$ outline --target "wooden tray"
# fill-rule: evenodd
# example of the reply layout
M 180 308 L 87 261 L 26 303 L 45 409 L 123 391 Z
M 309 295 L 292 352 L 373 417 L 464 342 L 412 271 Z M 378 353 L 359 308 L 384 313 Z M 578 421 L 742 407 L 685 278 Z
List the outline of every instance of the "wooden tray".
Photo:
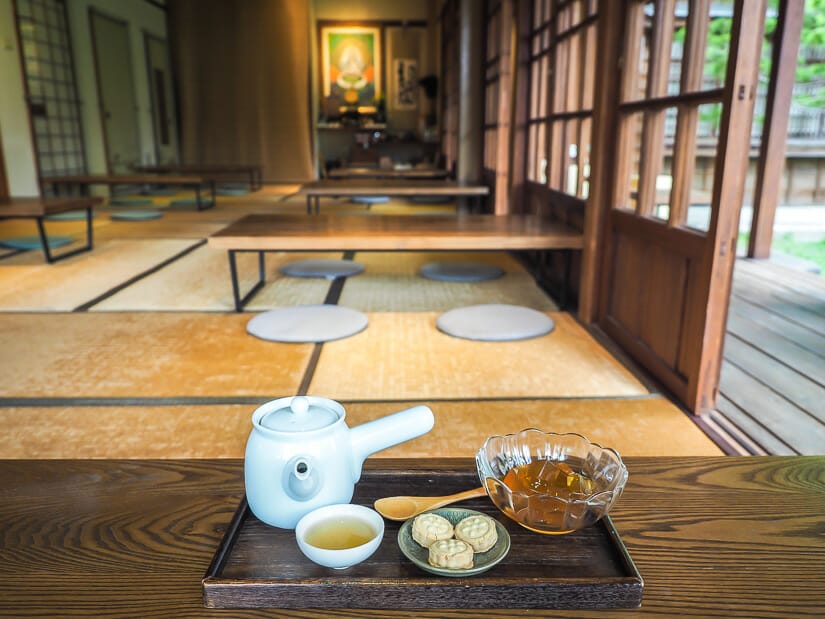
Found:
M 643 581 L 609 517 L 587 529 L 560 537 L 531 533 L 500 513 L 486 497 L 460 503 L 465 507 L 481 511 L 499 520 L 508 530 L 512 543 L 510 553 L 501 563 L 485 573 L 465 578 L 439 577 L 420 570 L 401 553 L 396 540 L 401 523 L 387 521 L 382 546 L 365 562 L 342 571 L 320 567 L 304 557 L 298 548 L 293 531 L 271 527 L 256 519 L 243 499 L 202 582 L 205 607 L 216 608 L 532 608 L 558 609 L 633 608 L 641 605 Z M 352 502 L 370 506 L 379 497 L 395 495 L 446 495 L 479 485 L 475 471 L 433 469 L 412 471 L 364 470 Z

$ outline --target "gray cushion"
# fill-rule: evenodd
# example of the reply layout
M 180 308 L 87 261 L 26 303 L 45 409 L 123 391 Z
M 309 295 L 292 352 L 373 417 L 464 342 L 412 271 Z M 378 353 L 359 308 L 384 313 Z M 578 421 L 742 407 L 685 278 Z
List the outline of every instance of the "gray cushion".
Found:
M 388 196 L 374 196 L 371 195 L 367 196 L 356 196 L 350 199 L 353 203 L 366 204 L 379 204 L 386 203 L 390 200 Z
M 42 244 L 39 236 L 29 236 L 27 237 L 19 237 L 0 240 L 0 245 L 16 249 L 42 249 Z M 50 248 L 54 247 L 58 247 L 70 244 L 73 240 L 72 237 L 55 235 L 46 237 Z
M 295 261 L 285 264 L 280 267 L 280 272 L 285 275 L 296 277 L 311 278 L 320 277 L 330 279 L 355 275 L 362 272 L 366 269 L 363 264 L 352 260 L 328 259 L 307 259 Z
M 217 194 L 223 196 L 240 196 L 247 195 L 251 192 L 246 188 L 217 188 Z
M 247 324 L 247 332 L 256 337 L 270 341 L 297 343 L 322 342 L 345 338 L 358 333 L 367 327 L 368 321 L 366 314 L 349 308 L 335 305 L 324 304 L 320 305 L 303 305 L 291 307 L 278 308 L 256 315 Z
M 419 271 L 420 276 L 433 280 L 455 282 L 476 282 L 494 279 L 502 276 L 505 272 L 501 267 L 480 263 L 453 261 L 426 263 Z
M 508 341 L 528 339 L 541 336 L 551 332 L 555 326 L 553 320 L 543 313 L 527 307 L 503 304 L 484 304 L 453 309 L 441 314 L 436 321 L 437 328 L 448 335 L 464 339 L 487 341 Z
M 193 206 L 197 206 L 198 202 L 196 198 L 183 198 L 170 201 L 170 206 L 187 206 L 185 207 Z M 211 198 L 205 197 L 205 196 L 201 198 L 201 207 L 209 206 L 213 205 Z
M 161 212 L 156 210 L 150 210 L 123 211 L 112 212 L 109 217 L 113 220 L 138 221 L 159 219 L 163 216 Z
M 57 221 L 69 221 L 86 220 L 86 210 L 79 210 L 77 211 L 68 211 L 56 214 L 46 216 L 46 220 Z M 92 217 L 93 219 L 97 216 L 93 211 Z

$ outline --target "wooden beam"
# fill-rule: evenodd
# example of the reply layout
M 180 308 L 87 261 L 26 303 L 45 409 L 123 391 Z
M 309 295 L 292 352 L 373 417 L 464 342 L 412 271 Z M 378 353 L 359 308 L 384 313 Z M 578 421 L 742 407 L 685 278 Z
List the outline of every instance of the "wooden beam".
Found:
M 795 76 L 801 29 L 804 17 L 804 0 L 786 0 L 779 3 L 779 12 L 773 42 L 771 70 L 755 185 L 753 211 L 748 251 L 748 256 L 754 258 L 769 258 L 773 227 L 784 166 L 784 156 L 786 147 L 788 119 Z

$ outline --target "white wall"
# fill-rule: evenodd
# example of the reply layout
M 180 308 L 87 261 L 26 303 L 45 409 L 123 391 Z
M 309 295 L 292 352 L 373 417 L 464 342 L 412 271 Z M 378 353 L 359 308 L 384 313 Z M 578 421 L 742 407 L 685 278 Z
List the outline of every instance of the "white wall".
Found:
M 25 92 L 18 47 L 12 0 L 0 0 L 0 133 L 7 172 L 10 196 L 16 197 L 35 196 L 39 195 L 34 151 L 25 96 Z
M 90 173 L 106 173 L 105 150 L 96 81 L 91 28 L 90 27 L 89 9 L 94 8 L 97 12 L 129 24 L 129 35 L 138 112 L 139 136 L 143 163 L 154 163 L 155 153 L 150 89 L 149 85 L 144 44 L 144 30 L 166 40 L 165 12 L 144 0 L 72 0 L 66 4 L 75 61 L 76 78 L 81 108 L 88 168 Z

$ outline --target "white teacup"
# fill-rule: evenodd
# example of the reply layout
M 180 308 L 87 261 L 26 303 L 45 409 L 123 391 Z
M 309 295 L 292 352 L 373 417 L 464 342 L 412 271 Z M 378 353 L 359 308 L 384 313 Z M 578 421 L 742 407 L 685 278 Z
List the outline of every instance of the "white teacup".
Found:
M 338 569 L 345 569 L 363 561 L 373 554 L 381 544 L 384 532 L 384 522 L 382 517 L 375 511 L 367 507 L 353 504 L 334 504 L 315 509 L 301 518 L 295 528 L 296 540 L 301 551 L 312 561 L 323 566 Z

